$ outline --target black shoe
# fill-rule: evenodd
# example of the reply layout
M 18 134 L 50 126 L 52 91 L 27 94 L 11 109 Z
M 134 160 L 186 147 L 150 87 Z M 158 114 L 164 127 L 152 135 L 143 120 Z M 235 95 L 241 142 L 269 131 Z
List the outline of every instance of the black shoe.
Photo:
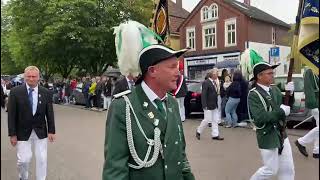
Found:
M 208 123 L 208 127 L 212 127 L 212 123 Z
M 219 136 L 215 136 L 217 137 L 212 137 L 213 140 L 224 140 L 224 138 Z
M 200 132 L 199 134 L 196 130 L 196 137 L 199 141 L 200 139 Z
M 217 125 L 221 126 L 224 126 L 224 123 L 222 122 Z
M 308 157 L 308 154 L 306 150 L 305 146 L 301 145 L 298 141 L 297 139 L 295 142 L 295 144 L 300 152 L 302 154 L 306 157 Z
M 319 154 L 317 154 L 313 153 L 313 158 L 319 159 Z

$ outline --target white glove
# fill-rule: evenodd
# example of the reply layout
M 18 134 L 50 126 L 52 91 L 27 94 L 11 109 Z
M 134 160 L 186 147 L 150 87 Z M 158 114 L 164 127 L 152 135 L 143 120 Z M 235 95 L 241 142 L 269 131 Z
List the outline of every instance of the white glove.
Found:
M 290 113 L 290 108 L 291 110 L 290 106 L 287 106 L 283 104 L 281 104 L 280 107 L 283 111 L 284 109 L 285 115 L 286 116 L 288 116 Z
M 291 95 L 294 91 L 294 82 L 290 81 L 292 82 L 288 82 L 285 86 L 285 89 L 286 91 L 290 91 Z

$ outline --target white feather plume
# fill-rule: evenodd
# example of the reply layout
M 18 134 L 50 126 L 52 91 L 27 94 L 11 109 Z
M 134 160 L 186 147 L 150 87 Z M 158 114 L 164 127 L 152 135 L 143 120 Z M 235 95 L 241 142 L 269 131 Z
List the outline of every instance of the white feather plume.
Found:
M 250 53 L 250 49 L 247 49 L 242 53 L 240 63 L 242 75 L 248 80 L 249 78 L 249 76 L 252 72 L 251 66 Z
M 121 73 L 126 76 L 130 74 L 134 76 L 138 76 L 141 72 L 139 65 L 139 61 L 138 56 L 140 52 L 144 47 L 143 39 L 150 44 L 156 44 L 158 43 L 154 36 L 149 29 L 142 24 L 135 21 L 127 21 L 114 28 L 116 53 L 118 60 L 118 66 Z

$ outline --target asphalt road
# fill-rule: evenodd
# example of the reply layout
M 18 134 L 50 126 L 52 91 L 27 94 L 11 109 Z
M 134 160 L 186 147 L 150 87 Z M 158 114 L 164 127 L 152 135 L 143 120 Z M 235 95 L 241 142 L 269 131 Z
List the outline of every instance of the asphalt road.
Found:
M 56 142 L 48 144 L 48 180 L 101 180 L 103 161 L 103 147 L 105 130 L 106 112 L 97 112 L 85 110 L 75 107 L 56 105 L 54 107 L 55 113 L 57 136 Z M 220 142 L 212 141 L 210 137 L 210 130 L 208 127 L 203 134 L 199 142 L 195 137 L 195 129 L 200 123 L 199 119 L 189 119 L 184 124 L 184 128 L 187 145 L 187 152 L 193 173 L 195 174 L 197 180 L 248 180 L 253 173 L 261 166 L 261 156 L 256 144 L 255 132 L 250 129 L 243 128 L 229 129 L 221 127 L 220 131 L 225 140 Z M 294 159 L 296 175 L 296 180 L 319 180 L 319 161 L 311 157 L 306 158 L 301 155 L 293 143 L 298 137 L 303 135 L 308 131 L 304 130 L 289 130 L 289 137 L 292 147 Z M 7 114 L 1 109 L 1 179 L 6 180 L 14 180 L 18 179 L 16 164 L 16 149 L 10 145 L 7 133 Z M 33 157 L 31 169 L 30 170 L 30 180 L 34 180 L 35 168 L 35 161 Z M 312 150 L 311 144 L 308 149 L 311 154 Z

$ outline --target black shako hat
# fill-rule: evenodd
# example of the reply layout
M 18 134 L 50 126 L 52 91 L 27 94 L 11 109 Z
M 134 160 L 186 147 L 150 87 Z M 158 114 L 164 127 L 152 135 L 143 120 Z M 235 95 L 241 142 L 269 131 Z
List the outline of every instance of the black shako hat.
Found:
M 257 77 L 259 73 L 268 69 L 274 69 L 280 65 L 281 64 L 273 65 L 272 65 L 266 62 L 260 62 L 256 64 L 253 67 L 253 75 L 254 75 L 252 79 L 249 81 L 256 80 L 257 80 Z
M 138 56 L 139 60 L 139 65 L 141 70 L 141 74 L 136 83 L 137 84 L 141 83 L 143 79 L 145 74 L 148 70 L 149 67 L 157 64 L 172 57 L 174 57 L 178 58 L 185 53 L 188 49 L 184 49 L 176 51 L 166 46 L 159 44 L 154 44 L 156 45 L 151 45 L 142 49 Z

